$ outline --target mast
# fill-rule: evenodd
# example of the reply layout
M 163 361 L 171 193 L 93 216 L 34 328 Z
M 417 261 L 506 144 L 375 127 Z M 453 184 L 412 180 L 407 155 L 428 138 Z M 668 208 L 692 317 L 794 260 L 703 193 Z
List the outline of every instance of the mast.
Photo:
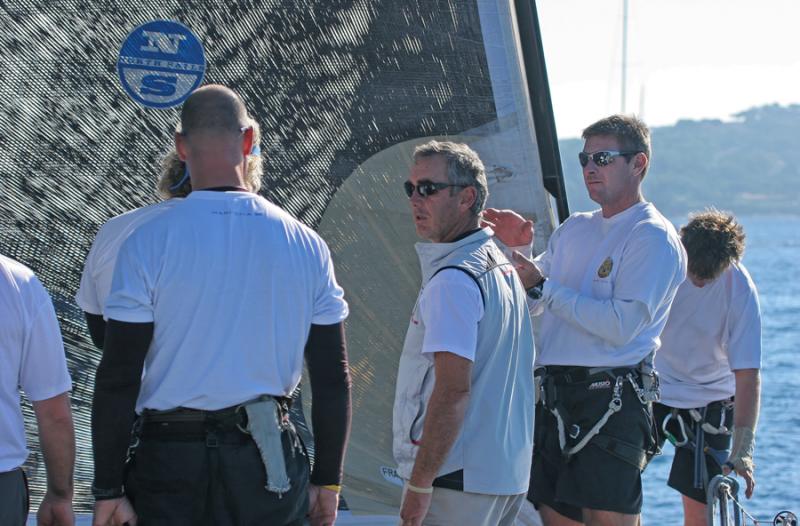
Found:
M 626 80 L 627 72 L 627 48 L 628 26 L 628 0 L 623 0 L 623 17 L 622 40 L 622 57 L 621 80 L 621 113 L 626 113 L 626 90 L 627 78 Z

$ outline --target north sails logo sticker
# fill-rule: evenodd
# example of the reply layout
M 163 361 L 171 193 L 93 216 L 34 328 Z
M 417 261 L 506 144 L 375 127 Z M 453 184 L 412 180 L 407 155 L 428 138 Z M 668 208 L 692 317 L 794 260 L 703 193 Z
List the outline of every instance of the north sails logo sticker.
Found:
M 177 22 L 165 20 L 155 20 L 142 25 L 131 31 L 121 47 L 117 64 L 118 75 L 123 88 L 132 99 L 143 106 L 154 108 L 169 108 L 182 103 L 202 82 L 206 67 L 204 51 L 199 39 L 185 26 Z
M 611 384 L 610 380 L 604 380 L 602 381 L 598 381 L 594 382 L 588 386 L 588 390 L 593 390 L 610 388 Z
M 599 278 L 605 278 L 609 276 L 613 268 L 613 262 L 611 258 L 607 257 L 603 262 L 598 269 L 597 274 Z

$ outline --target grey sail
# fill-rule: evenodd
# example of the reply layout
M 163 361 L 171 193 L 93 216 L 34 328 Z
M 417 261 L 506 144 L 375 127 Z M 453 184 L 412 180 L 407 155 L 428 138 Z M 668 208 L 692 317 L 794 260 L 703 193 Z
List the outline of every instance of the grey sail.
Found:
M 419 272 L 412 245 L 416 241 L 406 198 L 402 191 L 413 146 L 434 137 L 468 142 L 484 158 L 490 187 L 489 207 L 514 208 L 537 221 L 537 249 L 543 246 L 557 222 L 567 211 L 534 2 L 530 0 L 325 0 L 297 2 L 283 0 L 103 2 L 11 0 L 0 4 L 0 91 L 4 102 L 0 107 L 0 251 L 32 267 L 54 298 L 67 348 L 79 445 L 76 496 L 77 511 L 89 512 L 92 471 L 89 421 L 94 372 L 100 356 L 88 338 L 82 314 L 73 299 L 87 251 L 99 226 L 113 215 L 156 201 L 154 189 L 159 157 L 169 149 L 179 110 L 146 109 L 133 102 L 121 89 L 116 70 L 117 53 L 129 30 L 155 18 L 177 20 L 189 27 L 203 41 L 208 65 L 205 81 L 227 84 L 240 92 L 262 128 L 266 173 L 262 193 L 323 235 L 332 249 L 340 283 L 345 288 L 352 312 L 347 325 L 353 380 L 354 423 L 346 467 L 345 499 L 354 514 L 396 514 L 400 494 L 391 453 L 391 415 L 396 367 L 411 307 L 419 285 Z M 33 426 L 28 429 L 32 452 L 27 465 L 35 505 L 45 486 L 44 469 Z

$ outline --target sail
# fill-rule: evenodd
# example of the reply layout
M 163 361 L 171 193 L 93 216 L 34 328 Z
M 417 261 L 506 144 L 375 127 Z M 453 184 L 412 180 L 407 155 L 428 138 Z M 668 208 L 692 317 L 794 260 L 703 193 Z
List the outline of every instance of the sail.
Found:
M 527 0 L 326 0 L 293 3 L 285 0 L 104 2 L 11 0 L 0 5 L 0 88 L 4 102 L 0 107 L 0 252 L 31 266 L 52 295 L 63 331 L 74 387 L 73 398 L 78 446 L 76 510 L 89 511 L 92 471 L 89 417 L 94 374 L 100 355 L 90 342 L 81 312 L 73 300 L 88 249 L 99 226 L 112 216 L 156 201 L 154 190 L 159 157 L 170 148 L 178 109 L 146 109 L 136 104 L 122 90 L 116 70 L 117 53 L 129 30 L 153 19 L 170 19 L 188 26 L 203 42 L 207 64 L 205 81 L 225 84 L 239 92 L 262 129 L 261 149 L 267 161 L 262 194 L 320 232 L 331 247 L 339 281 L 345 289 L 352 312 L 347 325 L 353 381 L 353 430 L 346 464 L 345 499 L 355 514 L 396 514 L 400 494 L 391 453 L 391 415 L 396 369 L 409 314 L 421 280 L 413 248 L 416 239 L 407 201 L 401 187 L 410 167 L 412 147 L 433 137 L 468 142 L 486 163 L 491 207 L 512 208 L 537 221 L 537 248 L 543 248 L 556 222 L 556 201 L 560 218 L 567 212 L 533 1 Z M 27 464 L 35 504 L 45 488 L 44 468 L 30 409 L 26 408 L 31 455 Z

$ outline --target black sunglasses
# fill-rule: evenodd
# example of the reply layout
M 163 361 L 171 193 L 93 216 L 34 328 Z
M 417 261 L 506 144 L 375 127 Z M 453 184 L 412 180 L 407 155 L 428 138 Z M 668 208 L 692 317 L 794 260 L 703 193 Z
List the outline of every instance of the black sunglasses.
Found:
M 600 151 L 592 153 L 582 152 L 581 151 L 578 155 L 580 166 L 584 167 L 588 165 L 590 159 L 599 167 L 607 166 L 612 163 L 615 157 L 623 156 L 629 161 L 631 156 L 635 155 L 643 152 L 637 151 L 629 151 L 625 152 L 617 151 Z
M 444 183 L 439 183 L 428 181 L 423 181 L 416 185 L 407 180 L 403 185 L 406 195 L 410 198 L 412 198 L 415 188 L 419 196 L 424 198 L 428 196 L 436 194 L 439 190 L 450 187 L 459 187 L 464 188 L 470 185 L 464 185 Z

